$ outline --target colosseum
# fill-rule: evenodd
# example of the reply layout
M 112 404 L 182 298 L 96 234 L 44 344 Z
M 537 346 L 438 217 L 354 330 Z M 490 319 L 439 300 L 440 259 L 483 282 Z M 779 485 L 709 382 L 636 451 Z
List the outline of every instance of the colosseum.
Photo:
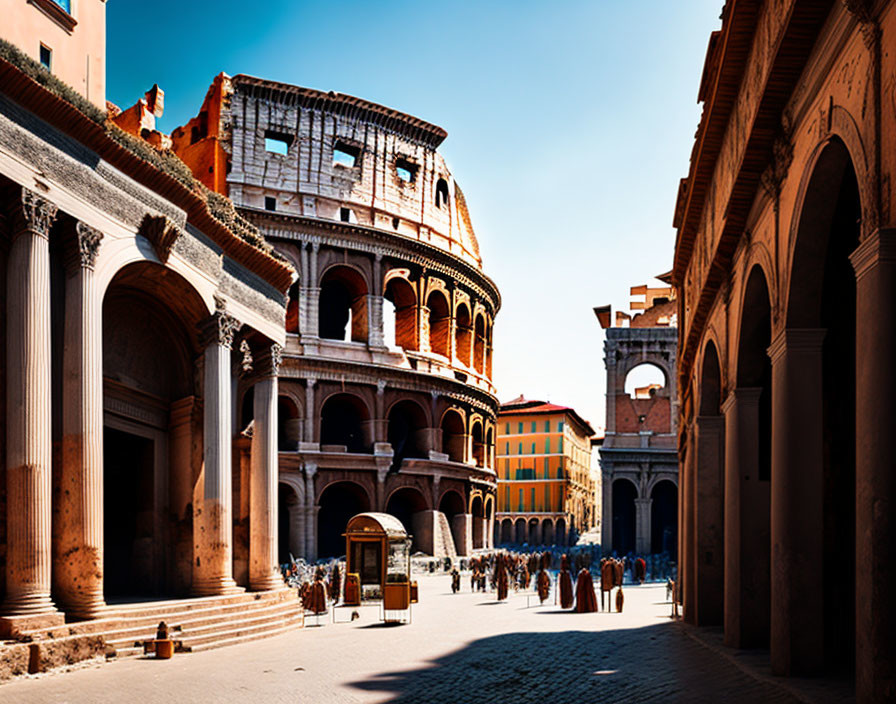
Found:
M 491 545 L 495 505 L 494 440 L 498 404 L 491 381 L 493 324 L 501 302 L 497 286 L 486 276 L 463 194 L 437 149 L 448 133 L 433 124 L 365 100 L 251 77 L 218 75 L 212 83 L 198 116 L 172 134 L 173 148 L 208 187 L 231 198 L 238 209 L 299 273 L 288 294 L 286 343 L 279 372 L 278 404 L 280 560 L 285 562 L 290 554 L 313 559 L 343 554 L 346 519 L 361 511 L 385 511 L 398 517 L 414 537 L 413 549 L 436 555 L 463 554 Z M 253 410 L 252 385 L 239 383 L 233 398 L 242 433 L 234 454 L 234 472 L 249 474 Z M 250 506 L 242 506 L 239 515 L 249 516 Z

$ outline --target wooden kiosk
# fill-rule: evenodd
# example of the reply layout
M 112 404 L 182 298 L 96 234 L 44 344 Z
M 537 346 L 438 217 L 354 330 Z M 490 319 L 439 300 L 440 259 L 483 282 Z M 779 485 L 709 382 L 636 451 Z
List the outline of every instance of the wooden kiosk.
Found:
M 361 513 L 350 519 L 346 529 L 346 575 L 356 575 L 360 588 L 360 597 L 364 600 L 383 600 L 383 620 L 388 622 L 409 620 L 412 586 L 410 579 L 410 539 L 400 521 L 392 515 L 383 513 Z

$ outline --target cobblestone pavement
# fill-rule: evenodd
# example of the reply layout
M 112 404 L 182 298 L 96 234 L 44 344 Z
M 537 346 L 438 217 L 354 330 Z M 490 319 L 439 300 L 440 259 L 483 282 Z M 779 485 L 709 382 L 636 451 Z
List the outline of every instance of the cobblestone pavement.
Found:
M 552 604 L 540 608 L 535 597 L 513 592 L 507 602 L 498 604 L 493 594 L 451 594 L 449 576 L 420 577 L 421 603 L 414 608 L 411 625 L 383 626 L 378 622 L 378 607 L 364 607 L 356 621 L 332 624 L 325 616 L 318 627 L 311 618 L 305 629 L 261 641 L 159 661 L 133 659 L 85 667 L 76 671 L 25 678 L 0 686 L 0 702 L 91 702 L 315 702 L 375 702 L 553 704 L 603 702 L 795 702 L 783 689 L 746 675 L 727 659 L 688 636 L 670 618 L 663 584 L 625 588 L 625 613 L 578 614 L 563 612 Z M 338 619 L 349 619 L 351 610 L 339 610 Z

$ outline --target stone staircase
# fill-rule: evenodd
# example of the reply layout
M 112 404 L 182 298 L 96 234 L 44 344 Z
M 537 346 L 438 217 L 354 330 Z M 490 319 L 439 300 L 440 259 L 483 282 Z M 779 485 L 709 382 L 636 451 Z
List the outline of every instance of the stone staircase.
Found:
M 433 542 L 433 555 L 437 557 L 444 557 L 457 558 L 457 553 L 456 548 L 450 526 L 446 515 L 440 511 L 435 512 L 435 524 Z
M 195 652 L 277 635 L 304 626 L 303 611 L 294 589 L 284 588 L 265 592 L 249 592 L 230 595 L 108 606 L 100 618 L 20 633 L 19 639 L 39 645 L 49 652 L 67 645 L 72 649 L 90 653 L 86 657 L 96 656 L 96 644 L 100 644 L 108 657 L 126 657 L 143 653 L 142 641 L 153 639 L 159 622 L 164 620 L 169 628 L 169 637 L 182 641 L 185 650 Z M 67 656 L 65 664 L 85 658 Z M 92 644 L 93 648 L 85 648 L 84 643 Z M 49 668 L 40 666 L 39 671 Z

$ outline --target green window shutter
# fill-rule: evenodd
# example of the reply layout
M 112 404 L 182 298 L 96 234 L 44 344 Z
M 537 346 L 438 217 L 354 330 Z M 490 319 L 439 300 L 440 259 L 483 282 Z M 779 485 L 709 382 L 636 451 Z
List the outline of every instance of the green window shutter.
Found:
M 558 440 L 558 452 L 562 453 L 563 451 L 563 437 L 561 436 Z
M 505 426 L 505 434 L 507 435 L 511 434 L 510 429 L 510 423 L 506 423 Z
M 536 421 L 532 421 L 531 426 L 531 432 L 533 433 L 537 432 L 537 428 Z
M 524 423 L 520 422 L 518 424 L 518 434 L 522 434 L 523 432 L 523 424 Z
M 546 454 L 550 454 L 551 450 L 550 449 L 550 439 L 549 437 L 545 439 L 545 452 Z

